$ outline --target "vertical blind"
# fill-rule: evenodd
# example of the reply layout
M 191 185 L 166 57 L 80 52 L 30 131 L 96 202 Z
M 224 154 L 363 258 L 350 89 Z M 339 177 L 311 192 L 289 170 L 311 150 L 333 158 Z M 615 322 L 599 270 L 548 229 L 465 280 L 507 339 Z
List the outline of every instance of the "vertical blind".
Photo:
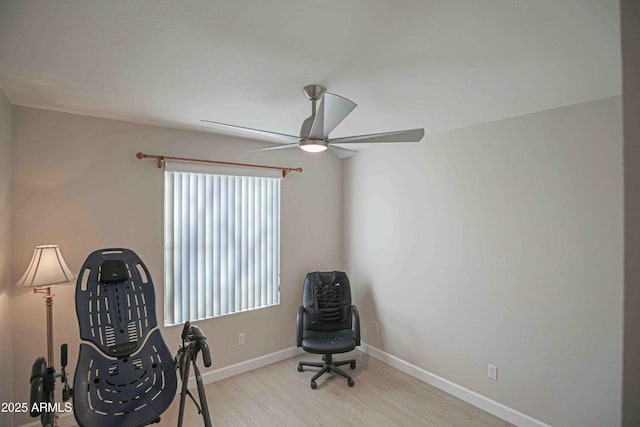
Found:
M 182 171 L 178 168 L 168 165 L 165 171 L 165 326 L 279 304 L 280 202 L 280 178 L 260 176 L 246 176 Z

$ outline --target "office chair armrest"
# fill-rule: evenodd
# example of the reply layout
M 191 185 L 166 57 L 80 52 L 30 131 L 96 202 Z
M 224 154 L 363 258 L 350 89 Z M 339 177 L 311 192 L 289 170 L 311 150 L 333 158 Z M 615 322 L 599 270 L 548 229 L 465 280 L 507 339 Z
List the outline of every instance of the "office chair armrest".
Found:
M 297 318 L 296 337 L 296 341 L 297 347 L 301 347 L 302 345 L 303 332 L 304 316 L 304 311 L 305 311 L 303 306 L 299 306 L 297 313 Z
M 358 347 L 361 343 L 360 324 L 360 322 L 359 313 L 355 305 L 351 305 L 352 324 L 352 328 L 354 332 L 356 340 Z

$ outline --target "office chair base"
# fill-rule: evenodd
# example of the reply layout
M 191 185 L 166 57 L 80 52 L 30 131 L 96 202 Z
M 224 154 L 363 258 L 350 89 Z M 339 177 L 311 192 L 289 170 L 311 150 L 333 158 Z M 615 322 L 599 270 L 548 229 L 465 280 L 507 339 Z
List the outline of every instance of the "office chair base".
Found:
M 336 367 L 345 365 L 349 365 L 351 369 L 355 369 L 356 365 L 356 361 L 352 359 L 333 363 L 331 354 L 322 355 L 323 363 L 317 362 L 298 362 L 298 372 L 304 372 L 304 366 L 318 367 L 322 369 L 312 377 L 310 384 L 312 389 L 316 389 L 317 385 L 316 380 L 325 373 L 333 372 L 347 379 L 347 383 L 349 387 L 353 387 L 355 383 L 351 377 L 343 371 Z

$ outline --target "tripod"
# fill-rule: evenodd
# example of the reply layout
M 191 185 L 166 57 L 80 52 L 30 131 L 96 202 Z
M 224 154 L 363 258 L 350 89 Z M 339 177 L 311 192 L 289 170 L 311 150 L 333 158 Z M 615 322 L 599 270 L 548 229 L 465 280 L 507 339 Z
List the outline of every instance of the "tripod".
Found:
M 208 344 L 206 338 L 198 326 L 192 325 L 187 321 L 183 327 L 182 336 L 182 342 L 175 359 L 177 369 L 178 369 L 182 383 L 179 411 L 178 427 L 182 427 L 186 394 L 190 397 L 198 409 L 198 413 L 202 415 L 205 427 L 212 427 L 204 387 L 199 369 L 196 363 L 198 352 L 202 351 L 202 356 L 205 368 L 211 366 L 211 358 Z M 192 394 L 188 389 L 189 373 L 192 364 L 196 380 L 200 404 L 196 400 Z

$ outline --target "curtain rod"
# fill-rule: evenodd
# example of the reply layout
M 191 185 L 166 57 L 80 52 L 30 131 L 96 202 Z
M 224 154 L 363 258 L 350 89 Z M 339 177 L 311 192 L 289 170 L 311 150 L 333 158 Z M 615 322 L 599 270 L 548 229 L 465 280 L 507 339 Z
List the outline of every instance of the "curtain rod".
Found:
M 173 160 L 191 162 L 215 164 L 230 166 L 236 166 L 257 168 L 281 170 L 283 179 L 291 172 L 295 172 L 302 173 L 303 171 L 302 167 L 295 168 L 261 165 L 238 163 L 201 159 L 185 158 L 177 157 L 154 155 L 138 152 L 135 156 L 139 159 L 153 158 L 158 160 L 158 168 L 161 168 L 163 163 L 168 160 Z

